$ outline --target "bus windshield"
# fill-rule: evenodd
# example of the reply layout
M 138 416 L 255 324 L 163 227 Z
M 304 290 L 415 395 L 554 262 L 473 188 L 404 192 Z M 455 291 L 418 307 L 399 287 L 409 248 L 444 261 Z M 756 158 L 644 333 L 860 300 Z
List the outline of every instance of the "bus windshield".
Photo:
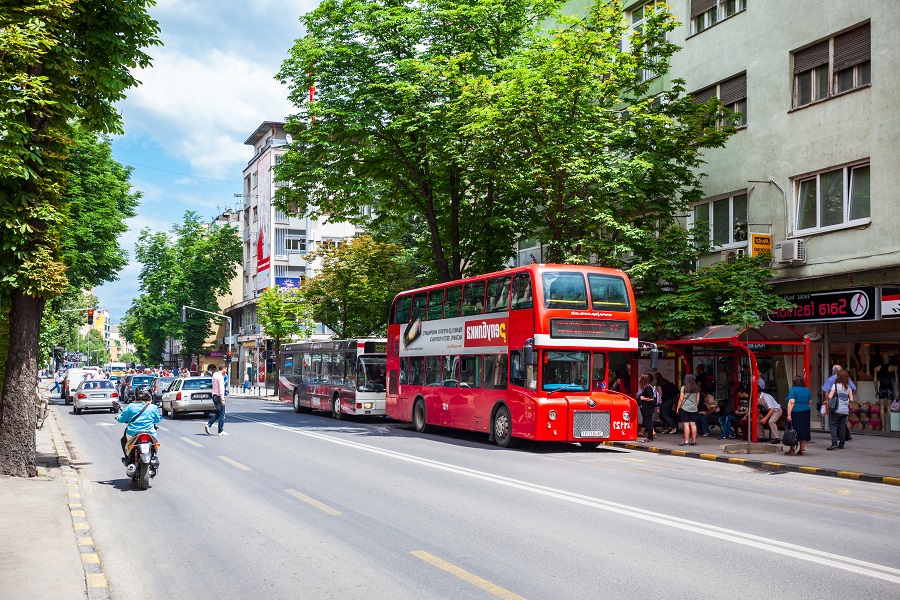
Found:
M 589 353 L 582 351 L 570 351 L 548 350 L 544 352 L 544 359 L 542 373 L 542 390 L 549 391 L 559 390 L 576 391 L 588 391 L 589 361 Z
M 359 356 L 359 364 L 357 372 L 357 390 L 364 391 L 376 392 L 385 391 L 386 373 L 386 357 L 382 355 Z
M 544 303 L 546 309 L 570 309 L 579 310 L 588 309 L 587 296 L 584 275 L 578 272 L 563 272 L 550 271 L 543 273 Z

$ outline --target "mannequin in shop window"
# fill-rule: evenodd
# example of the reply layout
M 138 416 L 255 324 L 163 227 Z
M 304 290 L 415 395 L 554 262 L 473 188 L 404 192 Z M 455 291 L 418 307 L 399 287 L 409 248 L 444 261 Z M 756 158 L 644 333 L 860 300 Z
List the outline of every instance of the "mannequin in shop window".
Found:
M 897 366 L 891 364 L 891 357 L 887 354 L 882 354 L 882 363 L 875 372 L 876 390 L 878 398 L 882 399 L 893 400 L 896 396 L 896 388 L 895 386 L 898 382 L 898 371 Z

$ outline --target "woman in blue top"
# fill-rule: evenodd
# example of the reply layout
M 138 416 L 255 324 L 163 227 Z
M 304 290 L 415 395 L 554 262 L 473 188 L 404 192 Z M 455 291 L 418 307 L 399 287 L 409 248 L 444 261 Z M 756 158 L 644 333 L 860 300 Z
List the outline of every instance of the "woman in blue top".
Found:
M 797 433 L 797 437 L 799 444 L 799 455 L 804 455 L 806 442 L 811 440 L 811 392 L 805 385 L 803 376 L 795 375 L 792 381 L 793 386 L 790 390 L 787 397 L 787 420 L 793 427 Z M 794 454 L 795 446 L 791 446 L 786 455 Z

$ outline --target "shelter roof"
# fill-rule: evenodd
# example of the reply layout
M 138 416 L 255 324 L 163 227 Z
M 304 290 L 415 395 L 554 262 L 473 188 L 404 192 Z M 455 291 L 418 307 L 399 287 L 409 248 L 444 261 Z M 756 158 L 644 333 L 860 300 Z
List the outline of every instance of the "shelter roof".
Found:
M 738 325 L 716 325 L 703 328 L 676 340 L 665 340 L 657 343 L 661 345 L 728 345 L 739 340 L 746 343 L 763 344 L 804 343 L 804 337 L 794 329 L 786 325 L 773 322 L 767 322 L 757 328 L 743 328 Z

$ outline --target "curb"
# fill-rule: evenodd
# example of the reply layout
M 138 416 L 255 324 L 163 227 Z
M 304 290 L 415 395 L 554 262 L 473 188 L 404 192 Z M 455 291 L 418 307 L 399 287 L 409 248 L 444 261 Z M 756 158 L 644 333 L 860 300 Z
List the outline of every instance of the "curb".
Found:
M 100 557 L 94 544 L 89 523 L 81 501 L 81 489 L 77 471 L 70 465 L 70 458 L 56 421 L 56 412 L 51 412 L 53 418 L 48 420 L 54 445 L 62 473 L 67 483 L 67 500 L 77 545 L 85 577 L 87 596 L 90 600 L 109 600 L 111 597 L 109 585 L 101 564 Z
M 699 459 L 717 462 L 727 463 L 776 472 L 794 472 L 877 483 L 891 485 L 900 486 L 900 477 L 883 476 L 859 472 L 847 471 L 782 463 L 778 462 L 747 459 L 708 453 L 693 453 L 682 450 L 663 448 L 656 446 L 647 446 L 635 443 L 627 442 L 606 441 L 601 443 L 605 446 L 617 447 L 630 450 L 639 450 L 659 454 Z

